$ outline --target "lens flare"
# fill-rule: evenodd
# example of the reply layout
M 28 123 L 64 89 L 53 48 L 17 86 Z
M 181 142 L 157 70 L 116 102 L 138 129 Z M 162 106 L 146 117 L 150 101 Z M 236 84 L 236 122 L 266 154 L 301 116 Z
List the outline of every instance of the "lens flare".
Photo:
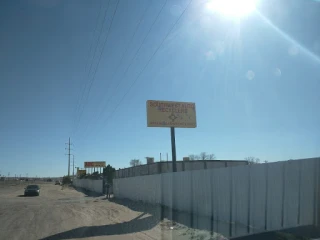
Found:
M 221 14 L 233 17 L 240 17 L 248 15 L 256 9 L 256 4 L 257 0 L 211 0 L 206 4 L 206 8 L 210 11 L 215 12 L 217 12 Z

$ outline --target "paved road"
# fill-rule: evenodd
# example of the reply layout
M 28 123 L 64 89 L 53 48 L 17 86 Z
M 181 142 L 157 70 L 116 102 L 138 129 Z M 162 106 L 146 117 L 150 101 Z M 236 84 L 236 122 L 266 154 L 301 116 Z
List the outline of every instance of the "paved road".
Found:
M 139 211 L 113 201 L 106 200 L 104 196 L 98 197 L 90 197 L 83 193 L 71 188 L 63 188 L 52 183 L 40 183 L 41 192 L 39 197 L 23 197 L 24 184 L 16 185 L 0 185 L 0 239 L 11 240 L 17 239 L 30 240 L 41 239 L 45 240 L 68 239 L 140 239 L 144 240 L 155 239 L 209 239 L 211 236 L 206 232 L 177 225 L 173 227 L 169 221 L 160 221 L 159 218 L 151 215 L 147 212 Z

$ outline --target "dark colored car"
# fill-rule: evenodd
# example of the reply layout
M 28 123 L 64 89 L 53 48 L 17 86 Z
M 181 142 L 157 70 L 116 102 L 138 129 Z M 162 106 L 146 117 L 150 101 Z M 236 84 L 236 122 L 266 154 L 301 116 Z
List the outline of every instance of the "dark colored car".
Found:
M 37 185 L 29 185 L 25 188 L 24 195 L 27 196 L 34 195 L 39 196 L 40 194 L 40 187 Z

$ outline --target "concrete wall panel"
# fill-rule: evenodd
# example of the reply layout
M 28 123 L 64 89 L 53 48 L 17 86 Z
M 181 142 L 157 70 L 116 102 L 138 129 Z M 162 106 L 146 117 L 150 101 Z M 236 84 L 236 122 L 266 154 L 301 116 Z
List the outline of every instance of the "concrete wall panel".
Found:
M 102 193 L 103 191 L 103 181 L 101 180 L 82 179 L 81 179 L 74 179 L 73 184 L 74 186 L 85 189 L 91 191 L 99 193 Z
M 142 165 L 138 167 L 137 166 L 138 170 L 139 175 L 137 176 L 142 176 L 150 174 L 148 173 L 149 167 L 148 165 Z
M 211 171 L 212 177 L 212 190 L 213 212 L 214 220 L 228 222 L 230 222 L 231 204 L 231 175 L 230 168 L 223 168 L 219 169 L 215 169 L 209 170 L 206 171 Z
M 230 171 L 232 171 L 232 220 L 235 224 L 231 231 L 233 231 L 232 235 L 237 235 L 237 236 L 246 234 L 247 230 L 244 226 L 248 226 L 249 214 L 249 186 L 249 170 L 250 170 L 248 166 L 240 166 L 236 168 L 230 168 Z
M 260 232 L 265 229 L 266 221 L 266 206 L 267 174 L 267 170 L 268 164 L 256 164 L 248 166 L 250 169 L 250 226 L 252 227 L 249 231 L 253 233 L 256 232 Z
M 315 197 L 314 195 L 316 191 L 315 191 L 319 186 L 315 182 L 317 174 L 319 167 L 319 160 L 301 160 L 301 166 L 300 164 L 301 173 L 300 180 L 301 178 L 300 189 L 300 210 L 299 221 L 300 225 L 304 225 L 313 224 L 314 222 L 315 202 Z
M 159 188 L 160 183 L 161 179 L 160 175 L 151 176 L 153 175 L 149 175 L 147 176 L 136 177 L 133 179 L 137 182 L 135 182 L 136 186 L 140 186 L 139 187 L 139 191 L 136 191 L 139 193 L 137 197 L 138 199 L 149 203 L 160 203 L 160 200 L 161 188 Z M 132 189 L 136 190 L 136 187 L 132 185 Z
M 204 169 L 204 162 L 202 161 L 185 161 L 185 171 L 198 170 Z
M 320 159 L 313 160 L 307 160 L 271 163 L 267 164 L 256 164 L 247 166 L 215 168 L 211 169 L 162 174 L 118 179 L 114 179 L 114 191 L 116 197 L 140 200 L 152 203 L 161 203 L 166 206 L 180 210 L 194 213 L 193 224 L 211 224 L 208 217 L 213 213 L 213 230 L 228 236 L 246 235 L 249 227 L 251 233 L 297 226 L 313 224 L 315 217 L 317 198 L 314 193 L 319 186 L 319 173 Z M 165 168 L 167 163 L 162 163 Z
M 267 230 L 273 230 L 282 228 L 282 205 L 284 190 L 283 186 L 284 178 L 284 168 L 285 162 L 279 162 L 273 163 L 268 164 L 268 180 L 267 178 L 268 183 L 267 194 Z
M 152 164 L 148 165 L 149 171 L 148 169 L 149 173 L 149 174 L 153 175 L 154 174 L 159 174 L 160 172 L 159 173 L 159 168 L 157 163 Z
M 207 164 L 207 169 L 216 168 L 222 168 L 226 167 L 226 163 L 224 161 L 221 161 L 217 162 L 209 162 L 205 163 Z
M 161 196 L 162 200 L 162 204 L 169 207 L 173 207 L 173 203 L 172 186 L 173 174 L 171 173 L 163 173 L 165 174 L 161 174 L 161 186 L 162 192 Z
M 226 161 L 227 163 L 227 167 L 233 167 L 245 165 L 247 164 L 243 161 Z
M 163 162 L 159 163 L 161 164 L 161 172 L 164 173 L 171 173 L 172 171 L 172 163 L 170 162 Z
M 211 193 L 212 189 L 211 180 L 211 175 L 210 171 L 204 170 L 196 170 L 198 171 L 194 171 L 188 172 L 190 175 L 192 179 L 192 187 L 190 184 L 192 191 L 192 212 L 193 212 L 202 216 L 207 216 L 211 217 L 212 215 L 212 204 Z
M 177 164 L 177 172 L 179 172 L 183 171 L 183 163 L 181 162 L 177 162 L 176 166 Z
M 288 161 L 284 166 L 284 173 L 285 171 L 284 180 L 284 203 L 283 208 L 284 206 L 283 212 L 284 216 L 283 217 L 283 225 L 288 228 L 290 227 L 294 227 L 298 225 L 299 197 L 299 181 L 300 167 L 301 161 Z
M 173 208 L 183 211 L 190 212 L 191 210 L 191 205 L 192 197 L 191 199 L 192 194 L 191 189 L 192 191 L 191 185 L 192 187 L 192 177 L 191 172 L 178 172 L 173 175 L 174 181 L 173 203 Z

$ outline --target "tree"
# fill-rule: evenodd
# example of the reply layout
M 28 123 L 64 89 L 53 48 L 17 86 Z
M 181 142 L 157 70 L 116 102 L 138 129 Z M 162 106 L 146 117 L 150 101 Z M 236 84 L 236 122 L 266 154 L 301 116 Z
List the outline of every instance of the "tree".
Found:
M 192 160 L 212 160 L 216 159 L 215 154 L 207 154 L 206 152 L 202 152 L 198 155 L 192 154 L 189 155 L 189 159 Z
M 207 160 L 208 158 L 208 156 L 206 152 L 201 152 L 200 155 L 200 159 L 203 160 Z
M 132 159 L 130 162 L 130 166 L 132 167 L 142 165 L 141 161 L 138 159 Z
M 195 160 L 200 160 L 201 159 L 200 155 L 195 155 L 194 161 Z
M 248 157 L 246 157 L 245 160 L 248 161 L 249 164 L 256 164 L 260 163 L 260 159 L 258 158 L 256 158 L 252 156 Z
M 116 172 L 115 168 L 114 168 L 109 164 L 104 168 L 103 169 L 103 175 L 107 180 L 108 183 L 112 183 L 115 175 L 115 170 Z

